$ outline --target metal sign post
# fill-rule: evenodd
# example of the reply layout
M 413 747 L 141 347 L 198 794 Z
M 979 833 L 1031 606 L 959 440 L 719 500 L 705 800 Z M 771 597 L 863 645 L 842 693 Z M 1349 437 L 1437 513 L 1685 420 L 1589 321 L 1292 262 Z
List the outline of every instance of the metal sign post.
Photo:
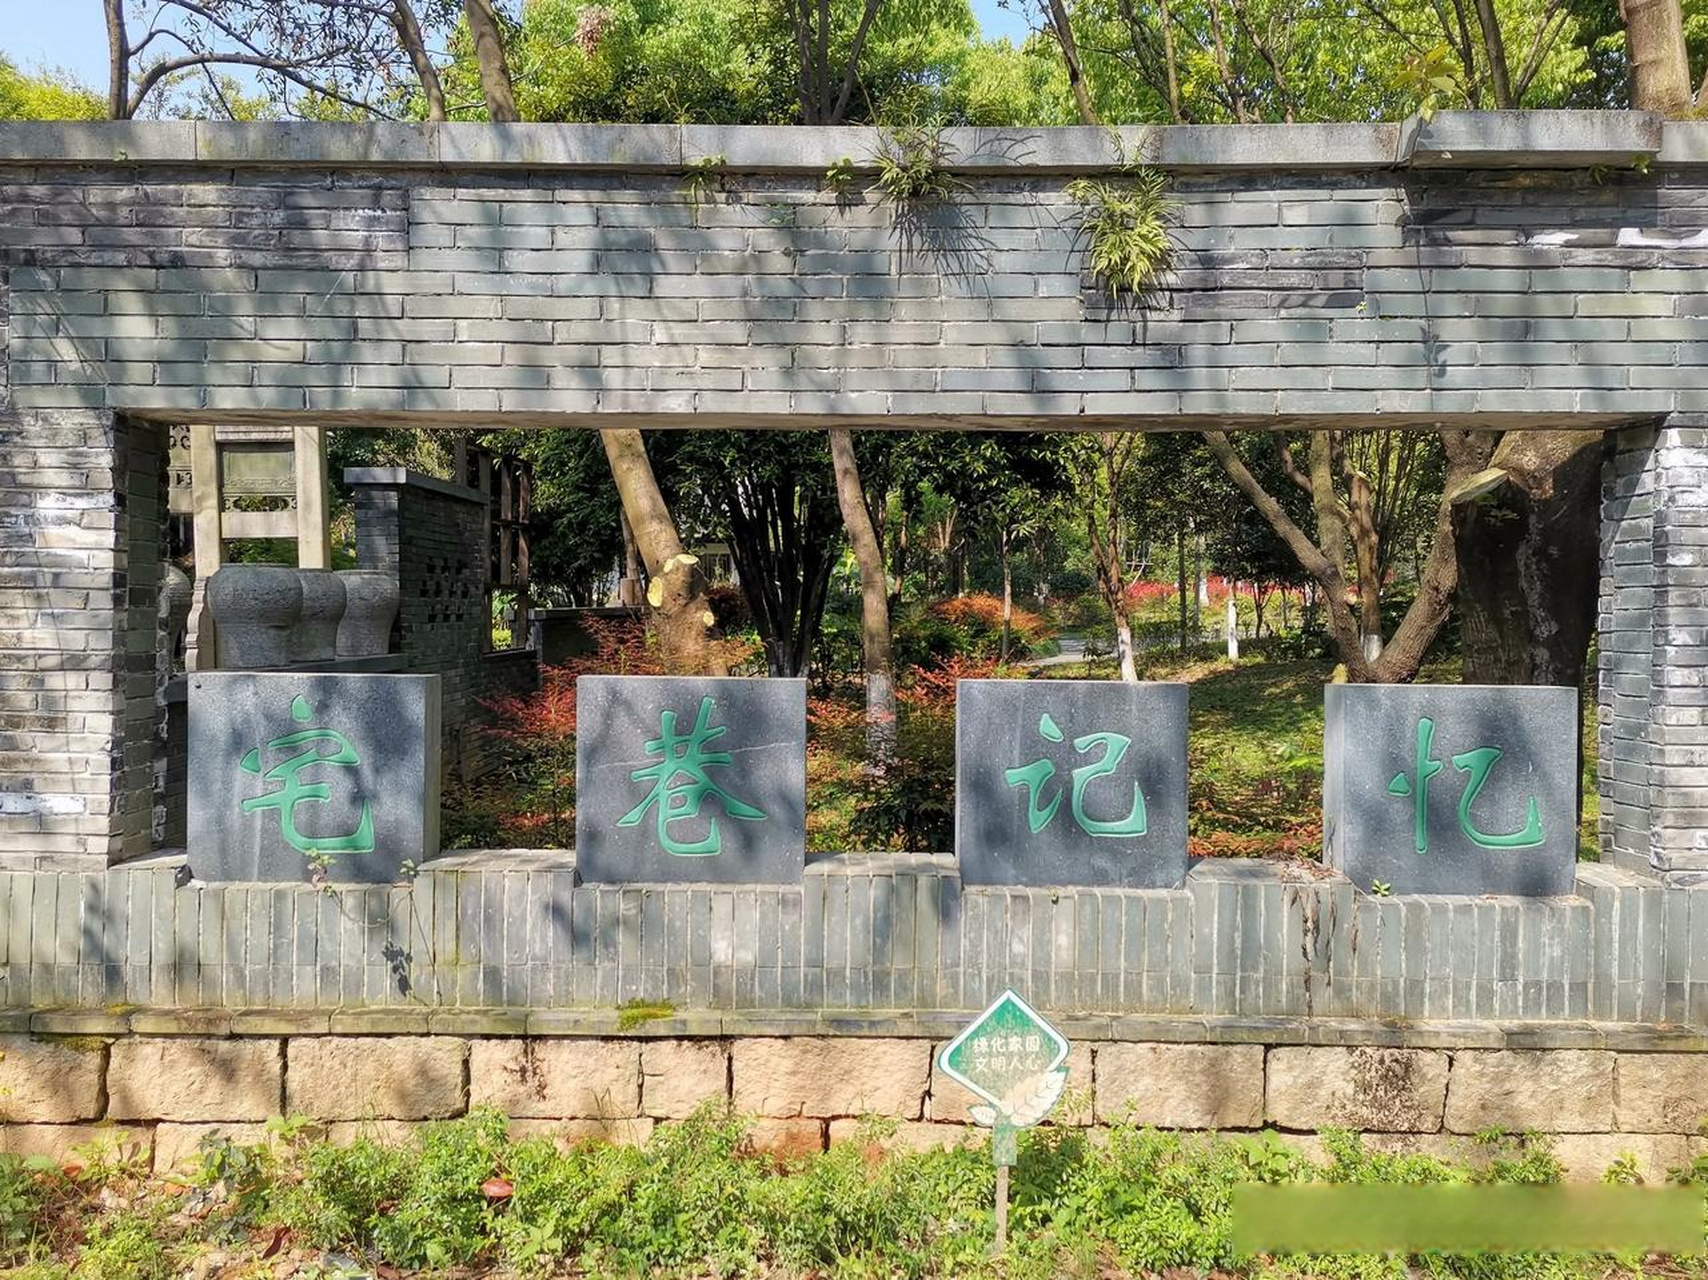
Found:
M 1061 1096 L 1067 1077 L 1068 1041 L 1013 991 L 1007 990 L 939 1053 L 938 1066 L 944 1073 L 984 1101 L 968 1109 L 971 1120 L 992 1130 L 992 1152 L 996 1167 L 996 1253 L 1006 1249 L 1009 1169 L 1017 1160 L 1017 1133 L 1042 1121 Z

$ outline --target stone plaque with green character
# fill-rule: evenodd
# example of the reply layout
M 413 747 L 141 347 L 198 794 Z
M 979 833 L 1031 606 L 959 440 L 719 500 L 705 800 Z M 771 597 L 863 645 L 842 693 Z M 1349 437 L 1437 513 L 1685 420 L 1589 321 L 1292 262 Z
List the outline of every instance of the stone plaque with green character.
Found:
M 1180 884 L 1187 869 L 1186 756 L 1187 690 L 1184 684 L 1072 680 L 962 680 L 957 689 L 956 851 L 964 884 L 1048 885 L 1165 888 Z
M 192 873 L 203 880 L 300 881 L 310 877 L 353 882 L 390 882 L 438 852 L 440 805 L 440 688 L 438 675 L 199 672 L 188 677 L 189 738 L 187 784 L 188 858 Z
M 805 682 L 800 680 L 587 675 L 577 680 L 576 805 L 577 867 L 586 882 L 799 883 L 805 855 Z
M 1551 687 L 1326 685 L 1325 691 L 1324 861 L 1370 892 L 1548 896 L 1573 893 L 1577 850 L 1578 694 L 1572 689 Z

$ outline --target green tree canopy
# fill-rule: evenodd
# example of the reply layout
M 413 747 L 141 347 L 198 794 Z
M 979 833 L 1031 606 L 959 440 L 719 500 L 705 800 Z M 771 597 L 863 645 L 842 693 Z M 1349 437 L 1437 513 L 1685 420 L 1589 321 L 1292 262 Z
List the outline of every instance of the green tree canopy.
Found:
M 0 54 L 0 121 L 90 120 L 104 118 L 105 105 L 100 95 L 64 70 L 40 68 L 32 72 L 25 72 L 12 60 Z
M 1164 4 L 1143 4 L 1135 0 L 1083 0 L 1073 8 L 1073 25 L 1099 116 L 1108 123 L 1342 121 L 1399 119 L 1421 107 L 1502 106 L 1489 51 L 1467 0 L 1361 0 L 1351 5 L 1333 0 L 1170 0 Z M 1512 105 L 1527 107 L 1582 105 L 1604 73 L 1593 62 L 1596 43 L 1609 29 L 1596 0 L 1495 0 Z M 1054 50 L 1053 38 L 1039 35 L 1036 41 Z
M 778 0 L 536 0 L 526 6 L 508 47 L 519 113 L 528 120 L 666 123 L 783 124 L 799 122 L 796 55 L 790 28 Z M 907 118 L 991 126 L 1069 122 L 1064 76 L 1047 49 L 982 40 L 967 0 L 884 0 L 864 47 L 848 118 L 851 123 Z M 453 112 L 480 99 L 478 71 L 464 31 L 458 33 L 444 81 Z M 835 0 L 838 32 L 844 35 L 858 22 L 858 0 Z

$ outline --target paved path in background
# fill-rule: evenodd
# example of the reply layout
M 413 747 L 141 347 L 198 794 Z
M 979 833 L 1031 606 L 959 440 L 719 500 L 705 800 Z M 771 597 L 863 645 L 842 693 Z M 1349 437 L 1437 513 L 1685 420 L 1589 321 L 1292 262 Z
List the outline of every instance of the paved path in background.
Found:
M 1084 662 L 1086 643 L 1084 637 L 1076 635 L 1064 635 L 1058 639 L 1058 652 L 1053 655 L 1026 659 L 1020 665 L 1030 667 L 1044 667 Z

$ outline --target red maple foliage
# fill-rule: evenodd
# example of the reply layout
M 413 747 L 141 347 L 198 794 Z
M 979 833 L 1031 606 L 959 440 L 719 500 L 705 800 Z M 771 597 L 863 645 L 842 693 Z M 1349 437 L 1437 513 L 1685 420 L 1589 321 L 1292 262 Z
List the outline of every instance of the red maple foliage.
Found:
M 985 679 L 998 675 L 1001 665 L 995 658 L 971 658 L 956 654 L 928 667 L 914 667 L 897 692 L 898 701 L 906 705 L 936 709 L 953 709 L 957 681 L 964 679 Z
M 935 602 L 930 611 L 948 622 L 968 629 L 976 634 L 1000 636 L 1002 629 L 1002 599 L 998 596 L 986 593 L 971 593 Z M 1049 633 L 1048 625 L 1040 615 L 1015 603 L 1011 608 L 1010 626 L 1011 634 L 1028 647 L 1041 641 Z
M 593 644 L 592 651 L 557 665 L 542 666 L 540 689 L 527 693 L 500 693 L 481 700 L 492 719 L 484 733 L 525 750 L 572 739 L 576 731 L 576 679 L 587 674 L 663 675 L 663 667 L 655 650 L 647 642 L 644 626 L 636 620 L 593 620 L 586 627 Z

